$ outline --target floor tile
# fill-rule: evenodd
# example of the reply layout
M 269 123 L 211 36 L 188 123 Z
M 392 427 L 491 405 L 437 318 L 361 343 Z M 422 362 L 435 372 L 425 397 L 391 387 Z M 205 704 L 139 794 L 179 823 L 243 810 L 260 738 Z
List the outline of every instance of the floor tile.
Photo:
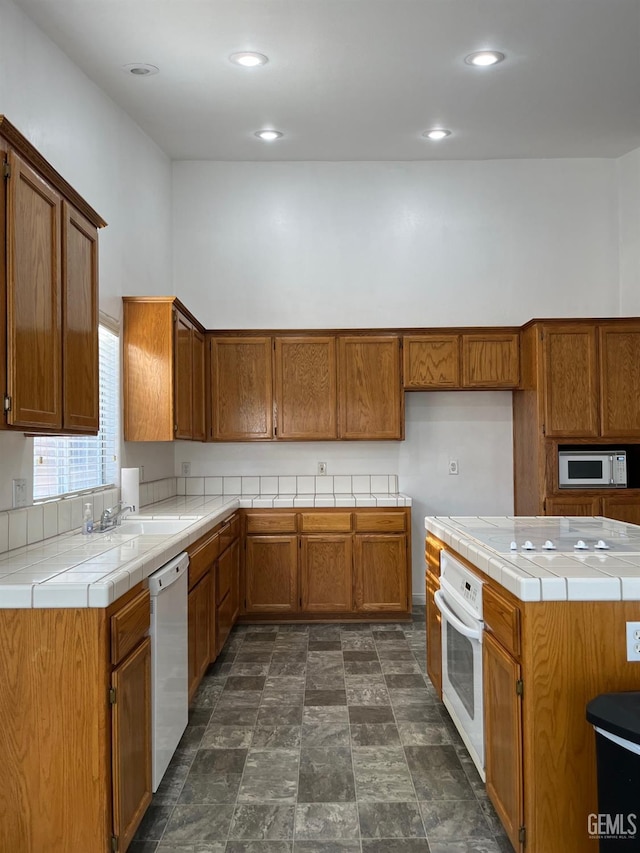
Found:
M 339 639 L 333 640 L 318 640 L 310 639 L 308 645 L 309 651 L 341 651 L 342 647 L 341 643 Z
M 259 709 L 257 719 L 257 727 L 270 726 L 297 726 L 301 725 L 302 719 L 302 704 L 296 705 L 262 705 Z
M 368 686 L 357 686 L 347 683 L 346 690 L 347 703 L 350 705 L 389 705 L 391 700 L 386 687 L 378 685 Z
M 398 721 L 397 726 L 400 738 L 403 745 L 438 745 L 450 743 L 450 737 L 446 726 L 440 722 L 420 722 Z
M 381 667 L 378 660 L 347 660 L 344 664 L 345 675 L 363 675 L 374 674 L 378 675 L 382 673 Z
M 295 807 L 291 805 L 267 804 L 257 803 L 255 804 L 239 804 L 235 809 L 229 834 L 229 839 L 278 840 L 285 840 L 293 838 Z
M 174 809 L 166 828 L 162 839 L 163 843 L 193 843 L 197 841 L 208 842 L 226 841 L 233 812 L 233 805 L 219 805 L 213 808 L 207 805 L 177 805 Z
M 224 727 L 228 726 L 249 727 L 255 726 L 258 715 L 258 707 L 230 708 L 220 709 L 216 707 L 212 715 L 210 726 L 219 726 Z
M 269 669 L 269 664 L 265 663 L 244 661 L 241 661 L 232 663 L 229 675 L 232 676 L 266 676 Z
M 295 829 L 295 840 L 359 839 L 359 828 L 357 808 L 355 802 L 330 802 L 324 803 L 313 802 L 296 806 Z
M 435 705 L 425 704 L 420 705 L 393 705 L 393 712 L 397 722 L 413 722 L 417 723 L 430 722 L 443 724 L 443 718 L 439 708 Z
M 480 839 L 493 840 L 493 834 L 479 803 L 475 800 L 458 801 L 448 800 L 421 801 L 420 805 L 427 836 L 430 842 L 443 841 L 475 840 Z
M 243 639 L 244 644 L 251 643 L 262 643 L 275 642 L 278 633 L 277 629 L 275 630 L 270 627 L 269 629 L 262 631 L 251 630 L 246 632 Z
M 300 755 L 300 768 L 298 798 L 298 803 L 335 803 L 355 800 L 355 790 L 351 750 L 345 747 L 332 748 L 302 747 Z
M 386 674 L 385 678 L 388 688 L 408 688 L 425 690 L 426 686 L 422 674 Z
M 220 770 L 214 773 L 198 773 L 190 772 L 183 785 L 178 799 L 179 804 L 232 804 L 236 802 L 243 773 L 236 773 Z
M 238 803 L 276 801 L 286 803 L 295 803 L 298 784 L 299 754 L 298 750 L 273 750 L 251 749 L 248 754 L 244 772 L 238 796 Z
M 344 689 L 325 690 L 317 689 L 307 689 L 305 693 L 304 702 L 305 706 L 338 705 L 347 705 L 346 693 Z
M 425 831 L 419 805 L 415 802 L 379 802 L 373 803 L 361 802 L 358 805 L 361 838 L 396 838 L 425 837 Z
M 421 670 L 416 660 L 396 660 L 383 658 L 380 660 L 381 668 L 383 674 L 421 674 Z
M 378 657 L 375 650 L 343 650 L 343 658 L 345 662 L 350 661 L 377 661 Z
M 415 792 L 402 747 L 379 747 L 374 750 L 353 747 L 353 759 L 356 782 L 357 801 L 370 801 L 389 802 L 393 801 L 408 802 L 415 800 Z
M 296 748 L 300 747 L 301 737 L 301 726 L 297 725 L 277 725 L 273 726 L 265 725 L 257 725 L 253 733 L 252 747 L 259 747 L 272 749 L 277 748 Z
M 218 772 L 243 773 L 248 751 L 247 749 L 236 749 L 222 748 L 220 749 L 200 749 L 195 756 L 191 768 L 191 773 L 205 774 L 212 778 Z
M 454 748 L 450 745 L 435 746 L 406 746 L 404 750 L 416 791 L 419 800 L 475 800 L 474 793 L 456 755 Z
M 507 840 L 507 846 L 502 848 L 496 840 L 482 840 L 478 839 L 473 841 L 433 842 L 430 843 L 430 853 L 513 853 L 513 848 Z
M 339 671 L 318 671 L 306 673 L 306 690 L 345 690 L 345 679 L 344 668 Z
M 395 723 L 376 724 L 366 723 L 351 724 L 351 736 L 353 746 L 363 747 L 370 746 L 399 746 L 401 743 L 399 736 L 398 730 Z
M 348 709 L 350 724 L 381 724 L 394 722 L 394 715 L 391 705 L 383 706 L 364 706 L 350 705 Z
M 152 803 L 149 807 L 140 825 L 135 837 L 136 841 L 146 842 L 149 841 L 159 841 L 162 837 L 168 821 L 173 811 L 174 805 L 156 805 Z
M 406 839 L 363 839 L 361 843 L 362 845 L 362 853 L 431 853 L 427 840 L 422 838 L 410 838 Z
M 361 853 L 360 841 L 352 840 L 336 840 L 327 841 L 307 841 L 303 840 L 301 841 L 295 840 L 293 853 Z
M 306 671 L 306 660 L 291 661 L 289 658 L 280 659 L 272 660 L 267 674 L 270 676 L 295 676 L 300 677 L 305 675 Z
M 242 727 L 230 725 L 225 725 L 211 724 L 205 731 L 200 746 L 201 749 L 221 749 L 219 748 L 245 749 L 250 746 L 253 733 L 253 727 Z
M 292 842 L 268 840 L 264 841 L 244 840 L 229 840 L 225 849 L 225 853 L 292 853 Z
M 263 691 L 265 680 L 265 676 L 247 676 L 231 675 L 227 677 L 224 689 L 224 693 L 231 691 Z
M 430 697 L 425 689 L 419 688 L 396 688 L 394 687 L 390 689 L 391 702 L 394 706 L 405 705 L 420 705 L 433 701 Z M 412 677 L 410 676 L 397 676 L 400 677 Z
M 311 720 L 303 721 L 301 735 L 301 742 L 303 747 L 325 747 L 329 748 L 342 746 L 349 747 L 351 743 L 351 736 L 350 727 L 348 722 L 326 722 Z M 325 706 L 328 707 L 347 707 L 345 706 Z

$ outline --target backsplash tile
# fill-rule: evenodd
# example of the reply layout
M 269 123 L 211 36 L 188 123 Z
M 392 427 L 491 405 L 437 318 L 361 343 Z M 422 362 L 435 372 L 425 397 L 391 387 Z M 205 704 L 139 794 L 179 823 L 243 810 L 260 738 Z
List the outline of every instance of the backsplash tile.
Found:
M 260 476 L 260 489 L 259 493 L 262 495 L 274 495 L 278 493 L 278 476 Z
M 40 541 L 44 538 L 44 513 L 42 505 L 36 505 L 27 508 L 27 544 L 31 544 Z
M 185 479 L 185 487 L 186 495 L 196 495 L 200 496 L 205 494 L 204 488 L 205 486 L 204 481 L 204 477 L 189 477 Z
M 42 505 L 43 513 L 43 539 L 45 539 L 58 534 L 57 503 L 55 502 L 48 502 Z M 94 518 L 96 517 L 95 504 L 95 496 L 94 499 Z M 0 541 L 0 551 L 2 550 Z
M 317 476 L 315 479 L 315 494 L 333 495 L 334 491 L 334 476 Z
M 339 475 L 334 477 L 334 494 L 352 494 L 352 476 Z
M 9 514 L 5 512 L 0 512 L 0 553 L 4 552 L 8 550 L 9 532 Z
M 27 513 L 26 509 L 12 511 L 9 515 L 9 535 L 8 542 L 9 550 L 22 547 L 27 544 Z
M 371 477 L 368 475 L 352 475 L 352 490 L 354 494 L 371 494 Z
M 278 493 L 282 495 L 292 495 L 296 494 L 297 487 L 296 480 L 297 480 L 296 476 L 280 476 L 278 479 Z
M 205 477 L 205 495 L 222 495 L 222 477 Z
M 241 477 L 237 476 L 232 477 L 223 477 L 223 495 L 241 495 Z
M 243 476 L 241 479 L 241 495 L 258 495 L 260 492 L 260 478 L 257 476 Z

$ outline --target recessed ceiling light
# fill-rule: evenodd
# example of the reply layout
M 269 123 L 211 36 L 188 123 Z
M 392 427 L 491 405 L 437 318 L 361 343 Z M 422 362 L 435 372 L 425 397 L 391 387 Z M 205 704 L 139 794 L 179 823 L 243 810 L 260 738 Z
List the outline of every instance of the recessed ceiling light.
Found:
M 255 134 L 256 136 L 264 141 L 273 141 L 283 137 L 283 133 L 278 131 L 269 129 L 258 131 Z
M 477 67 L 487 67 L 492 66 L 504 60 L 505 56 L 502 52 L 488 50 L 486 51 L 480 51 L 469 54 L 465 59 L 465 62 L 470 65 Z
M 230 61 L 244 67 L 254 67 L 266 64 L 269 61 L 267 56 L 263 54 L 255 52 L 237 52 L 229 56 Z
M 445 138 L 451 135 L 451 131 L 446 129 L 440 128 L 435 128 L 428 131 L 425 131 L 422 135 L 432 141 L 437 141 Z
M 159 73 L 159 69 L 157 66 L 145 63 L 135 63 L 122 66 L 123 70 L 135 76 L 150 76 Z

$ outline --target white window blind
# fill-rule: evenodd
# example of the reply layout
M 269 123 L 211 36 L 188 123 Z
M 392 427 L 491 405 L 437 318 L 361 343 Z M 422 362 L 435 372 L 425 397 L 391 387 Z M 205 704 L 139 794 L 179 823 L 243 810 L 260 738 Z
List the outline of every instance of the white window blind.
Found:
M 118 468 L 119 436 L 119 337 L 101 324 L 99 331 L 100 430 L 97 436 L 43 437 L 36 436 L 34 440 L 34 500 L 40 500 L 116 483 Z

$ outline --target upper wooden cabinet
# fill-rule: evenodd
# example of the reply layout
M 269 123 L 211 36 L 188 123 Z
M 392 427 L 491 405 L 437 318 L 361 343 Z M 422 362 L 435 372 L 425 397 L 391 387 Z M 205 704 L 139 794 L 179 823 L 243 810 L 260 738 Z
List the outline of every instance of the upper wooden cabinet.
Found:
M 400 360 L 400 339 L 396 336 L 342 336 L 338 338 L 339 350 L 339 437 L 343 439 L 402 439 L 404 435 L 403 396 L 401 383 Z
M 126 441 L 170 441 L 174 439 L 188 439 L 203 440 L 205 436 L 204 415 L 204 340 L 202 327 L 181 303 L 173 297 L 123 297 L 123 326 L 124 436 Z
M 471 333 L 445 333 L 431 332 L 424 334 L 403 336 L 404 389 L 409 390 L 510 389 L 518 388 L 520 378 L 519 355 L 519 335 L 517 331 L 479 331 Z
M 238 441 L 254 439 L 269 439 L 273 437 L 272 343 L 271 337 L 224 337 L 212 336 L 210 340 L 211 358 L 211 423 L 212 437 L 216 440 Z
M 321 337 L 306 336 L 302 337 L 276 337 L 274 352 L 276 435 L 281 439 L 301 439 L 312 440 L 333 439 L 337 438 L 337 400 L 336 341 L 334 337 Z
M 599 342 L 601 417 L 601 435 L 616 438 L 640 437 L 640 323 L 601 324 L 598 326 Z
M 0 116 L 0 157 L 3 166 L 4 180 L 0 198 L 0 238 L 6 250 L 0 265 L 0 375 L 3 379 L 4 415 L 0 426 L 32 431 L 97 433 L 99 424 L 98 341 L 98 275 L 97 228 L 106 224 L 97 214 L 4 117 Z

